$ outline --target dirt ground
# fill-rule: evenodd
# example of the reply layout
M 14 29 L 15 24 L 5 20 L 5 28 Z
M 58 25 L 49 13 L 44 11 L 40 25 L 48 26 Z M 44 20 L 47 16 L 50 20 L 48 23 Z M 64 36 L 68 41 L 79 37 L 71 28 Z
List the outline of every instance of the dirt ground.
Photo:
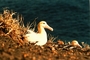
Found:
M 0 60 L 90 60 L 90 48 L 85 47 L 83 48 L 75 48 L 71 49 L 70 47 L 64 48 L 66 45 L 62 45 L 61 43 L 61 46 L 58 42 L 54 42 L 52 43 L 48 42 L 46 45 L 42 46 L 38 46 L 30 43 L 25 43 L 27 44 L 20 45 L 10 38 L 5 36 L 0 36 Z

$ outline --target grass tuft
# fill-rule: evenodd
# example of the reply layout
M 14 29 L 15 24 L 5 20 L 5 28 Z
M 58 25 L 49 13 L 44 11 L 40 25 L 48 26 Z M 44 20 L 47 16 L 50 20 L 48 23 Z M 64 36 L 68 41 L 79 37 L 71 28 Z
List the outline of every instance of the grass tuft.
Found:
M 23 40 L 23 35 L 24 35 L 27 29 L 24 25 L 23 20 L 23 19 L 22 15 L 18 15 L 15 17 L 13 16 L 16 15 L 16 14 L 17 13 L 12 10 L 6 9 L 7 8 L 4 9 L 2 14 L 0 14 L 0 36 L 3 36 L 1 35 L 11 37 L 13 40 L 21 44 L 23 43 L 24 39 Z
M 59 37 L 54 37 L 53 35 L 49 34 L 48 35 L 48 41 L 53 42 Z

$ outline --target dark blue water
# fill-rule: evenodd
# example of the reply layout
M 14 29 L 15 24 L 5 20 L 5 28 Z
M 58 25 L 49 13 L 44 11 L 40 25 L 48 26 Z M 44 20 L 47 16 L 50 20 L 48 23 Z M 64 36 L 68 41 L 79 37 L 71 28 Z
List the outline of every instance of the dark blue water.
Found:
M 59 39 L 66 41 L 70 41 L 74 39 L 78 40 L 80 42 L 84 41 L 86 43 L 90 44 L 90 25 L 89 16 L 90 18 L 89 13 L 89 0 L 0 0 L 0 12 L 2 12 L 2 10 L 4 7 L 8 7 L 13 10 L 23 15 L 25 24 L 27 23 L 25 22 L 32 22 L 35 18 L 39 17 L 38 18 L 36 21 L 38 22 L 42 20 L 48 21 L 47 22 L 50 26 L 54 28 L 54 30 L 55 31 L 51 32 L 47 30 L 47 32 L 53 35 L 54 36 L 58 36 L 58 40 Z

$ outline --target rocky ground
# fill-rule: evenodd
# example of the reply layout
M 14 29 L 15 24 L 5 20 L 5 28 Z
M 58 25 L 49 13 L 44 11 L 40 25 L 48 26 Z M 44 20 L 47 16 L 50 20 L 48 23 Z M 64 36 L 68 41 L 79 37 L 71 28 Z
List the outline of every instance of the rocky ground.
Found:
M 89 47 L 77 48 L 70 48 L 70 46 L 66 47 L 68 46 L 64 44 L 59 44 L 59 42 L 47 42 L 47 44 L 43 46 L 39 46 L 29 43 L 28 43 L 21 45 L 15 42 L 15 41 L 8 37 L 4 36 L 0 36 L 0 60 L 90 60 L 90 48 Z

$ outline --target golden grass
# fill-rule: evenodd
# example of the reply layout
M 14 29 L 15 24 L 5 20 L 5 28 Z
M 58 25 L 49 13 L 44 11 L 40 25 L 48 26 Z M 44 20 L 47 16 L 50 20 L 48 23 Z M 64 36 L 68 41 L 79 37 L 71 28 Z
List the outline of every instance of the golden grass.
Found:
M 26 27 L 29 31 L 29 29 L 33 31 L 35 31 L 36 25 L 36 18 L 34 21 L 30 23 L 30 22 L 27 23 Z
M 53 42 L 58 38 L 53 36 L 54 35 L 48 34 L 48 40 L 49 42 Z
M 0 15 L 0 36 L 2 36 L 2 35 L 11 37 L 11 38 L 19 43 L 23 43 L 23 36 L 25 33 L 27 29 L 24 25 L 23 21 L 23 17 L 19 15 L 16 16 L 18 17 L 13 18 L 13 17 L 16 13 L 17 12 L 13 12 L 11 9 L 11 11 L 7 9 L 4 9 L 3 13 L 1 14 Z
M 24 36 L 29 28 L 30 30 L 35 31 L 36 25 L 36 21 L 37 17 L 32 23 L 29 23 L 25 26 L 23 22 L 24 19 L 21 14 L 20 16 L 19 14 L 15 17 L 13 19 L 13 17 L 16 13 L 17 12 L 13 12 L 11 9 L 11 11 L 7 9 L 4 9 L 3 13 L 1 14 L 0 15 L 0 47 L 1 45 L 0 49 L 1 49 L 0 59 L 4 59 L 4 60 L 8 58 L 6 57 L 10 58 L 10 60 L 18 59 L 21 60 L 23 59 L 26 60 L 24 59 L 28 60 L 26 59 L 33 60 L 37 60 L 37 56 L 39 60 L 44 60 L 42 59 L 51 60 L 55 60 L 59 59 L 64 60 L 66 59 L 71 60 L 90 60 L 90 45 L 86 44 L 88 43 L 81 42 L 83 47 L 84 48 L 76 49 L 70 48 L 70 46 L 71 42 L 68 42 L 68 44 L 65 40 L 65 42 L 59 39 L 55 44 L 54 42 L 57 38 L 50 34 L 48 34 L 48 41 L 47 43 L 49 44 L 47 44 L 42 47 L 43 46 L 38 46 L 31 44 L 28 45 L 28 44 L 23 45 L 23 48 L 22 46 L 18 46 L 18 44 L 13 43 L 12 41 L 16 41 L 15 42 L 20 44 L 21 45 L 25 43 L 26 42 L 27 42 L 24 37 Z M 9 37 L 13 39 L 6 38 Z M 15 49 L 18 48 L 17 50 Z M 11 41 L 12 43 L 11 45 Z

